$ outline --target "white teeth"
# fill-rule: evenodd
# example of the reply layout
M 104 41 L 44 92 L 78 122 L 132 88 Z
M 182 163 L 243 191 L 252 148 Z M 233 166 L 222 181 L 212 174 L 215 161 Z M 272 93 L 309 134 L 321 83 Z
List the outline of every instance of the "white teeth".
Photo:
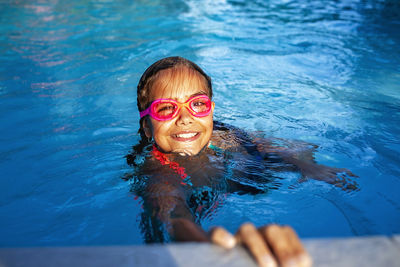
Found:
M 189 138 L 193 137 L 198 133 L 185 133 L 183 134 L 177 134 L 176 136 L 179 138 Z

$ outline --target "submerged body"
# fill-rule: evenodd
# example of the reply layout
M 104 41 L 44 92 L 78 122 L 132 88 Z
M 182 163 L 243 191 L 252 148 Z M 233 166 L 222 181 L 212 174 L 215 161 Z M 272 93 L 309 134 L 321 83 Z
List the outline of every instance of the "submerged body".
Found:
M 338 169 L 316 164 L 312 156 L 315 146 L 300 141 L 268 140 L 253 136 L 235 127 L 218 122 L 214 122 L 214 130 L 209 144 L 197 154 L 190 157 L 176 153 L 163 153 L 153 143 L 141 148 L 144 152 L 138 153 L 136 148 L 133 153 L 127 156 L 128 164 L 135 167 L 135 172 L 127 178 L 132 182 L 132 192 L 143 199 L 144 207 L 141 224 L 146 242 L 162 242 L 172 240 L 169 234 L 171 218 L 184 218 L 201 225 L 201 220 L 214 212 L 223 202 L 229 193 L 245 194 L 266 194 L 271 186 L 275 187 L 274 179 L 279 179 L 278 172 L 298 172 L 302 178 L 297 182 L 304 182 L 308 178 L 323 180 L 347 190 L 357 190 L 357 184 L 350 179 L 351 173 L 343 169 Z M 337 175 L 342 172 L 342 179 Z M 280 147 L 273 144 L 279 142 Z
M 283 266 L 311 266 L 311 261 L 294 231 L 290 227 L 274 225 L 267 226 L 257 229 L 250 223 L 244 223 L 233 236 L 220 226 L 208 233 L 199 225 L 202 217 L 214 211 L 225 195 L 233 192 L 253 194 L 267 192 L 270 181 L 274 179 L 271 171 L 298 171 L 303 177 L 323 180 L 350 190 L 355 184 L 349 187 L 345 178 L 353 174 L 347 170 L 338 169 L 316 164 L 312 154 L 315 147 L 302 142 L 292 143 L 266 139 L 248 134 L 239 129 L 213 122 L 213 113 L 215 104 L 212 100 L 212 87 L 210 77 L 205 74 L 202 69 L 192 62 L 180 57 L 170 57 L 155 62 L 142 75 L 137 88 L 137 103 L 141 118 L 139 132 L 141 136 L 141 142 L 134 147 L 134 151 L 128 158 L 128 163 L 136 166 L 135 172 L 132 176 L 134 192 L 143 199 L 144 210 L 141 222 L 145 240 L 149 242 L 170 240 L 211 242 L 229 248 L 238 243 L 245 245 L 260 266 L 274 266 L 278 263 Z M 232 165 L 232 161 L 241 163 Z

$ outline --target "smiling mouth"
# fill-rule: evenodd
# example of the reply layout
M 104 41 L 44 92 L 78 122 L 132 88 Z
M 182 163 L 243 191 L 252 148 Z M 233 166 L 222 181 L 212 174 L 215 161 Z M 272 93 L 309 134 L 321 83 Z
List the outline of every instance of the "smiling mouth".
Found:
M 198 132 L 192 132 L 188 133 L 181 133 L 172 135 L 172 138 L 178 141 L 192 141 L 196 139 L 200 136 L 200 133 Z

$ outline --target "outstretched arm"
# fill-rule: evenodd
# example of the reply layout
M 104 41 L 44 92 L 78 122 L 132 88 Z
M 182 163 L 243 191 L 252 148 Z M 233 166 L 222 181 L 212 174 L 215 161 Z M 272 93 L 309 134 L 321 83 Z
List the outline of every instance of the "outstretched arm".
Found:
M 319 164 L 315 160 L 314 153 L 318 146 L 300 141 L 293 141 L 275 138 L 271 139 L 263 138 L 249 133 L 239 128 L 215 121 L 212 142 L 214 145 L 224 150 L 239 151 L 258 156 L 264 159 L 268 163 L 272 163 L 267 167 L 280 171 L 286 171 L 291 170 L 300 172 L 304 179 L 312 179 L 324 181 L 347 190 L 358 190 L 358 184 L 351 179 L 357 176 L 347 169 L 331 167 Z
M 279 140 L 281 142 L 275 142 L 262 138 L 255 138 L 254 141 L 258 151 L 267 159 L 275 156 L 282 159 L 284 162 L 294 166 L 299 170 L 304 178 L 307 178 L 324 181 L 347 190 L 355 190 L 359 187 L 356 182 L 351 180 L 351 177 L 358 177 L 347 169 L 331 167 L 319 164 L 315 161 L 314 152 L 316 150 L 317 146 L 298 141 L 298 142 L 293 141 L 291 142 Z

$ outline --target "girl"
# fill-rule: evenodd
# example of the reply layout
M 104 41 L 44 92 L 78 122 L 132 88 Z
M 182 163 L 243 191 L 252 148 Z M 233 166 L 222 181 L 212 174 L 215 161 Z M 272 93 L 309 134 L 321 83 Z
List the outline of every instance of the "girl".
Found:
M 132 190 L 143 199 L 144 207 L 141 224 L 142 230 L 147 242 L 171 240 L 182 241 L 209 241 L 231 249 L 237 243 L 242 243 L 247 247 L 260 266 L 271 266 L 291 264 L 302 266 L 312 265 L 310 258 L 292 229 L 286 226 L 271 225 L 257 229 L 250 223 L 242 224 L 235 237 L 219 226 L 207 233 L 199 226 L 201 218 L 210 215 L 227 194 L 233 192 L 254 194 L 267 191 L 266 186 L 274 177 L 267 172 L 273 170 L 299 170 L 304 177 L 323 180 L 346 189 L 356 189 L 356 184 L 349 184 L 345 178 L 352 175 L 349 171 L 318 165 L 313 161 L 312 152 L 315 147 L 298 143 L 294 146 L 276 146 L 273 141 L 253 137 L 241 130 L 213 121 L 213 112 L 216 104 L 212 101 L 212 86 L 210 77 L 194 63 L 181 57 L 168 57 L 160 60 L 151 65 L 142 75 L 137 88 L 137 103 L 140 114 L 140 129 L 141 141 L 127 157 L 128 164 L 136 167 L 133 175 L 129 177 L 133 185 Z M 250 158 L 256 159 L 258 164 L 251 166 L 252 175 L 248 174 L 249 167 L 244 164 L 232 167 L 231 162 L 243 162 Z

